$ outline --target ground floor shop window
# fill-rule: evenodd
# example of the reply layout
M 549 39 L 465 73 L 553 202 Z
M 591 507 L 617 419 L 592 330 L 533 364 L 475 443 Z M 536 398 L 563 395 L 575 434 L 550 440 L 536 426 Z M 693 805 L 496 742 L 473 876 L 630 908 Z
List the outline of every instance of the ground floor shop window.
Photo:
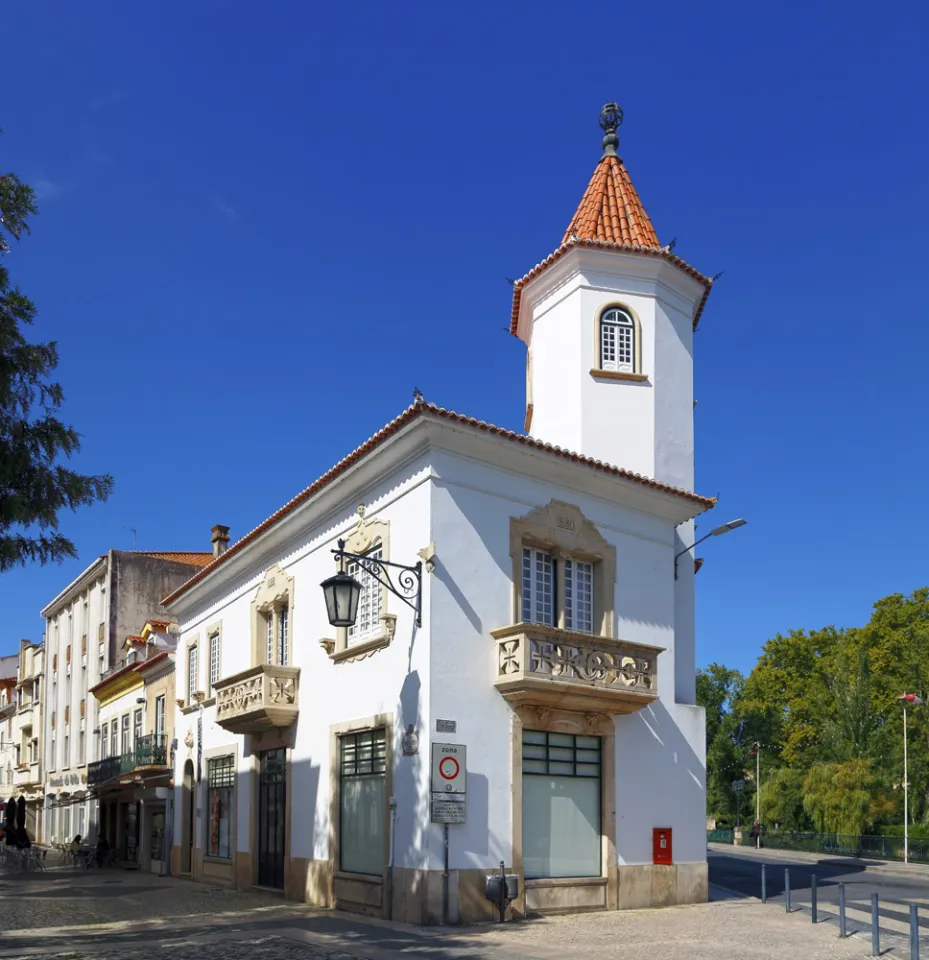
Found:
M 207 807 L 209 818 L 208 855 L 212 857 L 231 859 L 231 847 L 234 787 L 235 779 L 234 756 L 207 760 L 208 788 Z
M 385 863 L 386 785 L 386 729 L 342 735 L 340 739 L 340 865 L 342 871 L 381 876 Z
M 164 834 L 165 822 L 165 813 L 161 811 L 157 811 L 152 814 L 152 822 L 150 838 L 150 859 L 156 861 L 161 861 L 163 857 Z
M 601 742 L 599 737 L 580 736 L 525 730 L 523 736 L 522 786 L 523 798 L 523 860 L 526 879 L 601 876 Z

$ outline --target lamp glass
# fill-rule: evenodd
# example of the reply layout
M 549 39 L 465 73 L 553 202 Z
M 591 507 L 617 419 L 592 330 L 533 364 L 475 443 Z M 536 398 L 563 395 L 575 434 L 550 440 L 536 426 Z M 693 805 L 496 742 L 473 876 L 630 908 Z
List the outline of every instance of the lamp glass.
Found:
M 346 573 L 341 571 L 322 583 L 328 618 L 331 625 L 345 628 L 353 626 L 356 619 L 361 590 L 361 583 Z

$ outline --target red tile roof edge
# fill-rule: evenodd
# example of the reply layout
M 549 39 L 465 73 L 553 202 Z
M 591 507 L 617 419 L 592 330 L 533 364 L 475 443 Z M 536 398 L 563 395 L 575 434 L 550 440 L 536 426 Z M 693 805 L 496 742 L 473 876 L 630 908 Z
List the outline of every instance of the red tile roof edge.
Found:
M 527 283 L 538 276 L 575 246 L 643 254 L 663 259 L 679 268 L 702 284 L 705 290 L 694 316 L 693 329 L 696 329 L 714 282 L 665 248 L 656 248 L 605 241 L 577 238 L 563 243 L 551 254 L 514 283 L 510 333 L 517 335 L 522 290 Z
M 92 695 L 95 691 L 108 684 L 116 678 L 130 672 L 134 671 L 138 668 L 139 664 L 135 662 L 126 664 L 117 671 L 104 679 L 100 681 L 88 690 Z
M 165 559 L 173 562 L 186 563 L 190 565 L 205 566 L 215 558 L 211 551 L 177 551 L 135 550 L 126 552 L 156 558 Z
M 159 653 L 145 661 L 137 665 L 137 672 L 142 673 L 147 671 L 150 667 L 168 657 L 173 651 L 166 650 Z
M 497 426 L 423 401 L 417 401 L 400 414 L 256 527 L 244 535 L 210 564 L 194 574 L 191 578 L 162 600 L 162 606 L 171 603 L 231 556 L 237 553 L 284 517 L 325 487 L 384 441 L 419 416 L 433 415 L 517 442 L 533 449 L 545 451 L 567 460 L 683 498 L 706 509 L 714 507 L 717 499 L 704 497 L 621 468 L 610 465 L 535 439 L 528 435 Z

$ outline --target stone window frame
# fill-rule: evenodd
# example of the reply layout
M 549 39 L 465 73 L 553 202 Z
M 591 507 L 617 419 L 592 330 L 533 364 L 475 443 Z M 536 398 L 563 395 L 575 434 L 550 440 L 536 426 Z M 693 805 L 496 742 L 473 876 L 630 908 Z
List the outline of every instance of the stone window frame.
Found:
M 251 603 L 251 667 L 267 664 L 267 623 L 270 615 L 274 639 L 274 650 L 276 659 L 279 625 L 279 615 L 282 608 L 286 606 L 288 610 L 288 638 L 287 663 L 273 665 L 292 666 L 294 658 L 294 578 L 286 574 L 279 564 L 275 564 L 267 569 Z
M 616 866 L 616 808 L 615 725 L 612 717 L 595 713 L 581 713 L 538 706 L 520 705 L 513 711 L 511 733 L 511 842 L 513 870 L 521 878 L 519 898 L 512 904 L 517 915 L 526 916 L 526 889 L 561 889 L 604 886 L 604 907 L 608 910 L 616 909 L 618 904 L 618 876 Z M 525 879 L 523 857 L 523 729 L 601 737 L 601 875 L 597 877 Z
M 205 629 L 207 662 L 206 663 L 206 682 L 205 686 L 206 698 L 204 702 L 204 707 L 215 703 L 216 694 L 212 678 L 212 642 L 214 637 L 218 637 L 218 676 L 216 682 L 221 682 L 222 678 L 222 619 L 208 625 Z
M 381 594 L 381 629 L 361 642 L 348 646 L 348 628 L 337 627 L 335 640 L 322 640 L 321 644 L 335 663 L 361 660 L 390 645 L 395 634 L 397 615 L 388 612 L 389 592 L 383 582 L 380 586 Z M 367 554 L 376 547 L 381 546 L 381 560 L 390 561 L 390 521 L 382 519 L 365 519 L 365 507 L 359 506 L 357 511 L 359 519 L 355 528 L 345 541 L 345 552 L 361 555 Z M 342 567 L 337 559 L 337 570 Z
M 187 640 L 184 645 L 183 678 L 183 701 L 187 710 L 197 707 L 195 693 L 200 692 L 200 675 L 202 667 L 202 659 L 200 655 L 200 637 L 199 632 Z M 191 648 L 197 648 L 197 682 L 195 691 L 190 691 L 189 687 L 190 667 L 190 652 Z
M 248 774 L 247 762 L 244 756 L 240 756 L 236 743 L 231 742 L 225 744 L 204 749 L 202 754 L 203 788 L 203 830 L 201 859 L 203 863 L 212 863 L 233 868 L 236 860 L 238 832 L 237 828 L 240 797 L 240 778 Z M 233 815 L 231 821 L 230 858 L 213 857 L 206 852 L 209 848 L 209 821 L 210 813 L 207 801 L 209 795 L 208 774 L 208 764 L 210 760 L 220 759 L 229 756 L 233 758 L 234 779 L 233 790 Z
M 531 547 L 551 552 L 556 560 L 575 559 L 593 564 L 593 631 L 590 635 L 615 640 L 616 548 L 605 540 L 597 528 L 576 505 L 553 499 L 545 506 L 539 507 L 522 517 L 510 519 L 510 553 L 513 564 L 513 624 L 522 623 L 522 575 L 523 547 Z M 555 602 L 557 614 L 554 625 L 555 629 L 565 630 L 563 584 L 556 579 Z
M 385 912 L 386 881 L 389 859 L 390 833 L 390 799 L 393 795 L 394 729 L 394 713 L 379 714 L 329 725 L 329 873 L 330 883 L 329 902 L 338 910 L 339 882 L 370 885 L 372 892 L 376 889 L 379 895 L 378 916 Z M 345 735 L 364 732 L 381 728 L 385 729 L 386 751 L 385 782 L 385 798 L 388 806 L 385 811 L 384 870 L 381 877 L 343 872 L 340 868 L 341 856 L 340 844 L 341 830 L 341 815 L 340 738 Z
M 598 308 L 593 328 L 594 338 L 594 365 L 589 374 L 596 379 L 603 379 L 632 382 L 646 382 L 649 376 L 642 371 L 642 326 L 637 312 L 626 303 L 618 301 L 609 301 Z M 633 326 L 633 372 L 628 372 L 603 369 L 601 353 L 602 348 L 601 331 L 603 317 L 611 310 L 621 310 L 631 318 Z

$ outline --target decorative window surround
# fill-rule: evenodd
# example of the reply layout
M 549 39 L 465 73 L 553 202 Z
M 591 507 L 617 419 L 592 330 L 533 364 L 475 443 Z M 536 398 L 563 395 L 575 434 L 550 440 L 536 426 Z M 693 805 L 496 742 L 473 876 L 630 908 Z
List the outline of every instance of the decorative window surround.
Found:
M 222 621 L 220 620 L 207 626 L 205 630 L 206 640 L 205 649 L 206 661 L 206 690 L 207 698 L 204 702 L 204 706 L 208 706 L 215 702 L 215 695 L 214 684 L 222 679 Z M 214 678 L 214 653 L 216 660 L 216 675 Z
M 649 379 L 642 373 L 641 350 L 641 325 L 635 312 L 624 303 L 608 303 L 600 308 L 594 325 L 595 335 L 594 354 L 596 367 L 589 372 L 594 378 L 639 382 Z
M 294 579 L 283 572 L 279 565 L 274 565 L 266 571 L 264 579 L 251 603 L 251 635 L 252 641 L 251 666 L 268 663 L 268 635 L 271 630 L 273 665 L 290 666 L 293 659 L 293 647 Z M 278 663 L 279 646 L 278 642 L 281 620 L 281 612 L 286 608 L 287 639 L 286 663 Z
M 202 666 L 199 654 L 200 635 L 197 634 L 187 640 L 183 649 L 183 662 L 180 668 L 183 672 L 178 685 L 178 691 L 181 695 L 177 701 L 182 710 L 191 710 L 196 708 L 197 704 L 196 699 L 188 689 L 190 672 L 190 653 L 192 648 L 197 648 L 197 669 L 199 682 L 199 672 Z
M 387 608 L 389 591 L 383 584 L 377 584 L 375 589 L 380 591 L 379 618 L 380 628 L 372 634 L 367 634 L 357 642 L 350 642 L 348 628 L 336 628 L 336 640 L 323 639 L 320 644 L 335 663 L 350 662 L 363 659 L 386 647 L 391 643 L 395 633 L 397 616 L 388 612 Z M 365 520 L 365 506 L 358 506 L 358 522 L 355 529 L 346 539 L 345 552 L 362 555 L 380 547 L 380 559 L 390 561 L 389 538 L 389 521 L 377 519 Z
M 614 601 L 616 574 L 616 550 L 602 536 L 594 525 L 586 519 L 578 507 L 558 500 L 552 500 L 547 506 L 538 508 L 521 518 L 510 518 L 510 552 L 513 563 L 514 624 L 523 622 L 522 595 L 524 548 L 546 551 L 562 562 L 558 564 L 558 580 L 555 591 L 555 605 L 552 626 L 562 630 L 566 629 L 563 574 L 564 560 L 576 560 L 593 564 L 593 636 L 614 637 Z

